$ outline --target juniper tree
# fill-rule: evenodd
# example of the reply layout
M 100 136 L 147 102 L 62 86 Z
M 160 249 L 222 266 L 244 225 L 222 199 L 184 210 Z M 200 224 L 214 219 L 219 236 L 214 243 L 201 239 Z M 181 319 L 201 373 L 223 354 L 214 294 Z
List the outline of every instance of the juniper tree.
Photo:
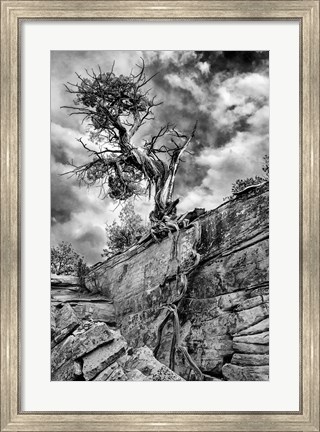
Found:
M 85 78 L 76 72 L 78 82 L 65 84 L 66 91 L 74 96 L 73 105 L 62 107 L 70 110 L 69 115 L 80 115 L 83 121 L 88 123 L 90 133 L 86 140 L 82 137 L 78 139 L 79 143 L 87 152 L 88 161 L 81 165 L 72 164 L 71 174 L 76 175 L 80 183 L 88 186 L 99 185 L 102 198 L 107 196 L 120 201 L 125 201 L 132 197 L 148 194 L 154 196 L 154 208 L 149 215 L 153 233 L 171 229 L 176 225 L 176 209 L 179 199 L 173 199 L 174 184 L 181 157 L 194 136 L 196 129 L 196 124 L 190 133 L 183 133 L 173 125 L 168 123 L 160 127 L 155 134 L 137 145 L 133 144 L 133 138 L 145 124 L 155 119 L 154 109 L 163 103 L 157 101 L 156 96 L 152 96 L 148 85 L 155 75 L 148 77 L 145 72 L 145 65 L 143 59 L 137 66 L 138 73 L 131 71 L 129 75 L 116 75 L 113 66 L 109 72 L 103 72 L 100 67 L 97 72 L 86 70 Z

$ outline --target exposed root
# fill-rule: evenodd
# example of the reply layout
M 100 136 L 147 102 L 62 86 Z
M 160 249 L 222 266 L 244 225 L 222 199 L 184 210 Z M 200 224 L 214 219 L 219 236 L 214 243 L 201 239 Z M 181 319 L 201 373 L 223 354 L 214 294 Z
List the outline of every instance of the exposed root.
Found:
M 204 375 L 191 357 L 186 348 L 181 345 L 180 340 L 180 322 L 178 312 L 178 307 L 185 294 L 186 294 L 188 281 L 187 280 L 187 274 L 195 268 L 200 263 L 200 254 L 193 248 L 193 254 L 194 260 L 193 264 L 182 272 L 179 260 L 178 254 L 175 253 L 179 263 L 176 278 L 176 291 L 179 283 L 182 288 L 178 297 L 172 303 L 165 306 L 168 310 L 167 314 L 159 326 L 157 333 L 157 342 L 154 351 L 155 358 L 157 356 L 161 343 L 162 332 L 167 322 L 172 318 L 173 324 L 173 333 L 170 350 L 169 363 L 170 369 L 175 370 L 175 361 L 176 353 L 180 352 L 196 375 L 197 379 L 201 381 L 204 380 Z M 193 224 L 196 230 L 196 239 L 194 247 L 195 247 L 200 238 L 200 226 L 197 224 Z M 176 253 L 179 235 L 179 231 L 177 230 L 178 234 L 172 236 L 174 244 L 173 249 Z
M 157 335 L 157 342 L 155 347 L 153 351 L 155 358 L 157 355 L 158 351 L 160 347 L 161 341 L 162 332 L 164 327 L 169 320 L 171 315 L 169 311 L 168 311 L 165 318 L 164 319 L 161 323 L 158 328 Z
M 185 358 L 188 362 L 191 368 L 195 373 L 198 378 L 199 381 L 203 381 L 204 379 L 204 375 L 196 364 L 193 360 L 185 347 L 180 346 L 176 349 L 178 350 L 183 354 Z
M 204 380 L 204 376 L 200 369 L 191 357 L 186 348 L 181 345 L 180 336 L 180 322 L 178 313 L 176 305 L 169 305 L 165 307 L 167 307 L 169 312 L 164 319 L 160 325 L 158 329 L 158 337 L 157 344 L 154 350 L 154 355 L 156 356 L 160 347 L 162 331 L 166 323 L 167 323 L 171 317 L 173 321 L 173 334 L 170 351 L 169 364 L 170 369 L 174 371 L 175 369 L 175 356 L 177 352 L 180 352 L 188 363 L 190 367 L 194 372 L 199 381 Z

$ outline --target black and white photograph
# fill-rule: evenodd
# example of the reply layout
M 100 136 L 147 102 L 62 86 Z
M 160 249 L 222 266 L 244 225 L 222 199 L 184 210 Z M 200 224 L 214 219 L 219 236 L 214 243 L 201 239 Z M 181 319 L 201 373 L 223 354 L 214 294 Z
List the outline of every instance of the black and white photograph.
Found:
M 269 381 L 269 51 L 97 51 L 51 51 L 51 381 Z

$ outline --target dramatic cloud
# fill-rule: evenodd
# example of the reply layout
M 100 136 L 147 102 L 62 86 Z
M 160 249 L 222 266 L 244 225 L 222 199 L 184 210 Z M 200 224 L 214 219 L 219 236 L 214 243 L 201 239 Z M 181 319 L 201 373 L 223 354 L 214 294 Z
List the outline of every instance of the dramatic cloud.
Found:
M 200 62 L 196 64 L 196 67 L 198 67 L 202 74 L 207 75 L 209 74 L 210 68 L 210 64 L 207 62 Z
M 268 154 L 268 140 L 266 136 L 256 135 L 250 132 L 238 132 L 234 138 L 229 143 L 223 147 L 215 148 L 206 148 L 196 159 L 196 163 L 204 169 L 206 174 L 200 186 L 189 191 L 185 196 L 181 203 L 181 208 L 186 211 L 193 207 L 198 207 L 213 208 L 222 203 L 224 197 L 230 195 L 230 185 L 240 178 L 244 178 L 263 174 L 262 169 L 262 155 Z
M 65 91 L 63 84 L 78 81 L 75 72 L 85 75 L 85 70 L 98 69 L 109 71 L 114 64 L 115 74 L 128 74 L 143 57 L 148 75 L 157 74 L 150 84 L 150 92 L 164 103 L 155 109 L 155 120 L 142 127 L 134 138 L 135 145 L 142 145 L 144 139 L 156 133 L 160 126 L 168 122 L 173 123 L 181 130 L 189 132 L 198 121 L 196 138 L 190 147 L 193 156 L 187 155 L 179 169 L 174 193 L 182 199 L 177 210 L 183 212 L 198 207 L 204 207 L 208 210 L 220 205 L 224 197 L 230 194 L 232 183 L 238 179 L 262 174 L 263 155 L 268 154 L 269 138 L 269 81 L 267 52 L 247 52 L 133 51 L 54 51 L 51 60 L 51 118 L 52 178 L 51 182 L 52 204 L 52 244 L 56 244 L 63 240 L 71 242 L 76 250 L 85 256 L 91 264 L 101 259 L 101 253 L 105 243 L 105 222 L 110 223 L 117 218 L 121 208 L 109 198 L 101 200 L 98 189 L 80 188 L 75 178 L 63 174 L 70 170 L 68 163 L 73 160 L 77 165 L 86 161 L 87 155 L 77 140 L 86 136 L 86 125 L 80 116 L 69 116 L 70 110 L 60 107 L 72 105 L 72 98 Z M 136 201 L 135 208 L 146 222 L 153 203 L 142 199 Z

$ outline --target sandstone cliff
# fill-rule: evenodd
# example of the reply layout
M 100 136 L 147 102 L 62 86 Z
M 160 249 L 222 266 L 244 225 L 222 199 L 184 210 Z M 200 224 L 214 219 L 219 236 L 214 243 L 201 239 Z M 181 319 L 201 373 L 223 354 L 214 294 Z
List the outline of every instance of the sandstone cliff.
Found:
M 86 279 L 86 288 L 92 292 L 86 295 L 86 299 L 72 295 L 55 291 L 53 305 L 53 379 L 82 379 L 191 380 L 198 379 L 197 367 L 205 380 L 268 380 L 269 362 L 269 266 L 268 255 L 269 201 L 268 184 L 263 184 L 257 187 L 249 187 L 235 198 L 193 220 L 183 229 L 167 237 L 158 244 L 151 239 L 95 266 Z M 177 338 L 177 327 L 179 343 L 175 351 L 173 343 Z M 59 320 L 62 313 L 68 317 Z

